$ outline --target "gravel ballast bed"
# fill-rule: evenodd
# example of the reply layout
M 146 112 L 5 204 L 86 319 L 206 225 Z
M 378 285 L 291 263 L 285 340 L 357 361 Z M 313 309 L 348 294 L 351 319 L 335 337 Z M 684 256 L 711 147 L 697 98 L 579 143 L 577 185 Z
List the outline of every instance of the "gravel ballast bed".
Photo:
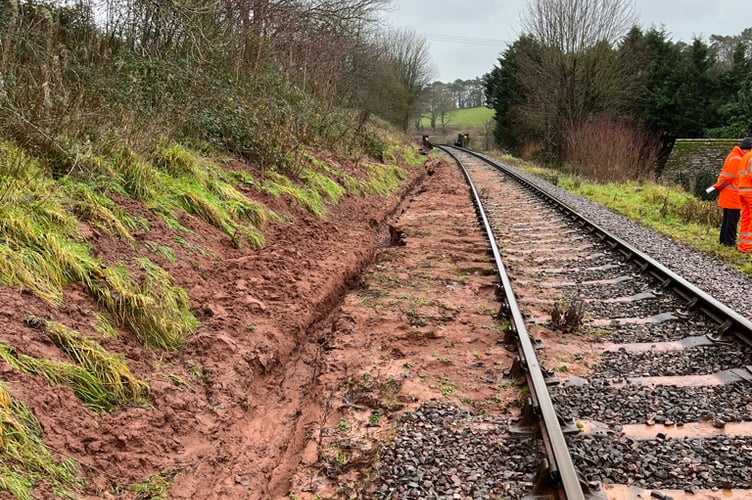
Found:
M 658 323 L 606 325 L 599 327 L 600 333 L 597 340 L 614 343 L 642 343 L 678 341 L 692 335 L 705 335 L 715 333 L 715 328 L 703 322 L 694 322 L 690 325 L 683 321 L 666 321 Z
M 689 375 L 701 373 L 714 373 L 743 366 L 752 365 L 752 348 L 744 346 L 741 352 L 738 345 L 716 345 L 712 346 L 699 346 L 679 351 L 665 351 L 631 352 L 620 351 L 603 353 L 599 364 L 593 368 L 599 377 L 614 378 L 618 377 L 671 376 Z
M 614 319 L 619 318 L 642 317 L 647 317 L 664 313 L 674 313 L 681 308 L 682 304 L 679 300 L 673 297 L 662 297 L 656 298 L 622 302 L 614 301 L 609 302 L 590 300 L 585 303 L 586 311 L 590 312 L 598 318 L 607 318 Z
M 543 458 L 537 439 L 511 438 L 504 436 L 508 427 L 506 420 L 478 415 L 448 402 L 430 401 L 402 418 L 396 437 L 381 453 L 377 472 L 381 480 L 377 492 L 378 498 L 410 499 L 521 498 L 531 487 L 532 476 Z
M 575 283 L 559 287 L 566 292 L 574 289 L 581 299 L 600 299 L 605 296 L 612 297 L 629 297 L 646 291 L 643 283 L 636 279 L 630 278 L 626 281 L 612 281 L 614 282 L 605 281 L 598 283 L 594 282 L 588 283 Z
M 660 386 L 654 387 L 632 384 L 613 385 L 615 381 L 608 379 L 591 379 L 587 384 L 576 386 L 566 384 L 552 389 L 552 402 L 563 417 L 597 421 L 613 426 L 628 424 L 667 423 L 680 424 L 690 422 L 736 422 L 752 420 L 752 384 L 745 382 L 739 382 L 715 386 L 691 387 Z M 614 400 L 619 402 L 618 409 L 614 407 Z M 688 401 L 692 401 L 692 407 L 687 406 Z
M 721 428 L 724 422 L 752 421 L 752 384 L 738 383 L 706 387 L 652 387 L 622 383 L 627 376 L 681 375 L 696 370 L 713 371 L 749 364 L 749 351 L 719 363 L 718 354 L 727 354 L 722 346 L 709 349 L 697 348 L 682 352 L 606 353 L 598 370 L 602 376 L 582 386 L 563 385 L 551 388 L 553 401 L 562 418 L 599 421 L 612 427 L 612 432 L 600 437 L 584 435 L 568 436 L 577 467 L 589 480 L 632 485 L 649 489 L 683 489 L 688 491 L 724 488 L 749 488 L 752 480 L 752 439 L 721 437 L 705 439 L 660 439 L 662 427 L 690 422 L 708 422 Z M 532 477 L 543 457 L 536 439 L 508 439 L 506 421 L 481 417 L 447 402 L 431 401 L 401 419 L 395 439 L 382 450 L 378 466 L 378 498 L 408 499 L 419 498 L 518 498 L 530 492 Z M 605 208 L 559 188 L 542 179 L 515 169 L 520 175 L 588 217 L 605 230 L 611 232 L 748 319 L 752 316 L 746 305 L 752 293 L 752 280 L 718 260 L 656 233 Z M 693 318 L 687 320 L 599 327 L 598 340 L 617 343 L 670 341 L 713 332 L 713 324 Z M 612 284 L 581 284 L 588 281 L 629 274 L 624 268 L 606 271 L 587 268 L 612 264 L 611 257 L 594 253 L 593 258 L 580 263 L 583 272 L 571 290 L 578 289 L 579 298 L 600 297 L 606 287 L 611 297 L 625 297 L 648 291 L 635 280 Z M 636 442 L 617 433 L 623 424 L 655 424 L 657 439 Z M 631 313 L 630 304 L 586 304 L 598 316 L 613 317 Z M 681 305 L 674 299 L 662 297 L 651 301 L 656 313 L 673 311 Z M 566 279 L 565 273 L 550 272 L 551 279 Z M 617 410 L 610 408 L 614 401 L 622 402 Z M 634 315 L 643 310 L 636 301 Z
M 657 233 L 606 208 L 555 186 L 549 182 L 505 164 L 532 184 L 539 187 L 580 213 L 585 213 L 595 223 L 664 265 L 741 315 L 752 320 L 752 309 L 747 306 L 749 297 L 752 296 L 752 281 L 750 277 L 731 268 L 718 259 L 704 254 L 683 243 L 677 242 Z
M 627 438 L 578 436 L 568 441 L 576 467 L 590 480 L 613 484 L 628 484 L 647 489 L 676 489 L 688 491 L 740 488 L 749 488 L 752 477 L 752 468 L 747 464 L 752 463 L 752 439 L 720 437 L 705 439 L 658 439 L 646 441 L 633 441 Z

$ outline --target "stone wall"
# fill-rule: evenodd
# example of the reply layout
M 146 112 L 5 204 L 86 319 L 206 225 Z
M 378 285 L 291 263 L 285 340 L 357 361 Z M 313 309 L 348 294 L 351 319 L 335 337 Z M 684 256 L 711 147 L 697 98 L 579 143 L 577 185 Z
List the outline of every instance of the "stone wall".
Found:
M 666 182 L 682 185 L 688 192 L 693 193 L 703 190 L 715 181 L 720 172 L 725 158 L 731 150 L 739 141 L 735 139 L 677 139 L 661 176 Z M 702 182 L 702 186 L 696 186 L 697 182 Z

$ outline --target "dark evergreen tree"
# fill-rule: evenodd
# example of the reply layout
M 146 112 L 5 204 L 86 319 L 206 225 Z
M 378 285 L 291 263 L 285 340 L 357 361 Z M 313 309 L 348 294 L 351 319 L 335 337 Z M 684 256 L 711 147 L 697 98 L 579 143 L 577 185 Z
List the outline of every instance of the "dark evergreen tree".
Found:
M 659 160 L 659 170 L 661 170 L 677 138 L 677 129 L 675 122 L 680 111 L 679 94 L 679 88 L 682 84 L 678 70 L 682 65 L 681 45 L 672 43 L 668 38 L 665 31 L 653 28 L 644 35 L 642 43 L 646 65 L 641 77 L 642 88 L 637 98 L 634 113 L 635 117 L 650 131 L 660 138 L 661 144 L 661 152 Z
M 719 79 L 722 91 L 713 106 L 717 111 L 719 118 L 719 125 L 714 128 L 709 126 L 705 133 L 711 137 L 730 137 L 737 138 L 752 135 L 752 56 L 747 56 L 750 52 L 750 44 L 743 42 L 738 42 L 733 52 L 731 63 Z
M 498 65 L 494 66 L 492 71 L 484 76 L 484 82 L 486 105 L 495 111 L 496 126 L 493 133 L 496 144 L 518 155 L 522 147 L 526 141 L 542 137 L 542 129 L 531 125 L 531 121 L 527 119 L 522 109 L 527 97 L 519 78 L 521 59 L 535 53 L 536 42 L 530 37 L 523 35 L 503 52 L 498 59 Z

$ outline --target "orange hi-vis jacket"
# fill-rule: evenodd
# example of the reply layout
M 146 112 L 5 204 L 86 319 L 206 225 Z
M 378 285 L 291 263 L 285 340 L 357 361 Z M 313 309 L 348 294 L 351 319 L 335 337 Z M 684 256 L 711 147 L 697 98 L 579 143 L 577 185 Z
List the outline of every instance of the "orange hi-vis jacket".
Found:
M 739 193 L 739 189 L 737 180 L 742 158 L 745 155 L 739 146 L 735 146 L 725 159 L 723 166 L 716 183 L 712 186 L 719 192 L 718 207 L 729 209 L 740 209 Z
M 744 193 L 748 195 L 752 195 L 752 150 L 741 157 L 739 164 L 739 168 L 737 172 L 737 183 L 740 194 Z
M 752 150 L 741 157 L 738 175 L 738 184 L 741 209 L 741 214 L 739 232 L 739 239 L 737 247 L 742 252 L 752 252 Z

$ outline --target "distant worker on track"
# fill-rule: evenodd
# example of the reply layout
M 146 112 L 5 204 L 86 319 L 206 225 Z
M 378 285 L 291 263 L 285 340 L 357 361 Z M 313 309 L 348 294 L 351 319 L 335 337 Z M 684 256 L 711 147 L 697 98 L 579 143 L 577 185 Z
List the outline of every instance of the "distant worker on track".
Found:
M 746 151 L 740 162 L 738 173 L 738 184 L 741 212 L 741 216 L 739 232 L 739 241 L 737 247 L 741 252 L 752 252 L 752 138 L 748 137 L 741 141 L 740 148 Z
M 459 133 L 458 136 L 457 140 L 454 145 L 458 147 L 462 147 L 467 148 L 469 145 L 469 134 L 466 133 L 464 134 Z
M 715 184 L 705 191 L 710 192 L 714 190 L 719 191 L 718 206 L 723 210 L 719 241 L 723 245 L 733 247 L 737 245 L 737 233 L 741 212 L 738 178 L 742 157 L 752 149 L 752 138 L 745 138 L 729 153 L 724 161 L 722 169 Z

